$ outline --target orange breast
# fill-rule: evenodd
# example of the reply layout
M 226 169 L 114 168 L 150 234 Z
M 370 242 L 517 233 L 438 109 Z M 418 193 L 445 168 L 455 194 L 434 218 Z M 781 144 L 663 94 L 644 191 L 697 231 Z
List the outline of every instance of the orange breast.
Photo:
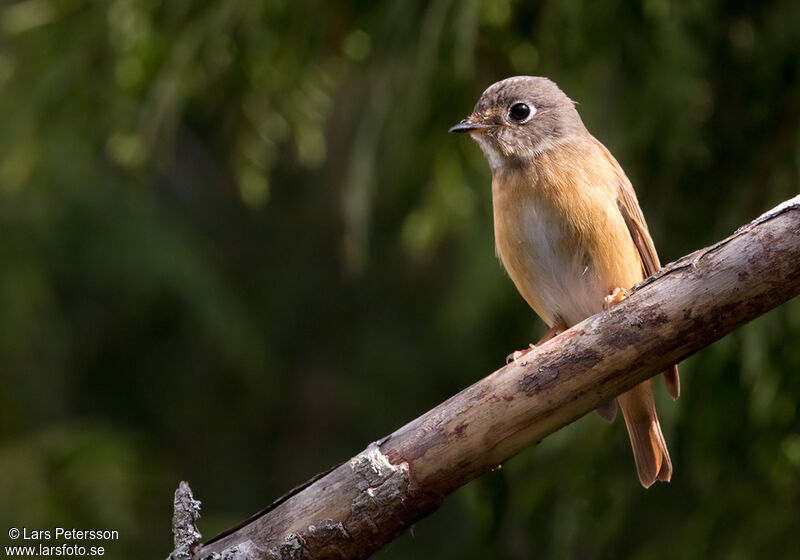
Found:
M 617 205 L 618 180 L 622 170 L 613 166 L 589 141 L 559 146 L 539 156 L 530 166 L 498 171 L 493 178 L 494 223 L 497 252 L 514 284 L 535 312 L 550 326 L 559 318 L 572 325 L 601 310 L 605 296 L 617 287 L 628 288 L 643 279 L 641 260 Z

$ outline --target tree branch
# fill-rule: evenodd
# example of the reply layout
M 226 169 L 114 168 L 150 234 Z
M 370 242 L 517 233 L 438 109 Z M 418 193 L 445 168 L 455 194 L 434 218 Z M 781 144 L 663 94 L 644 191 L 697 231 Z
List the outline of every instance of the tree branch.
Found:
M 635 288 L 631 296 L 607 312 L 598 313 L 525 355 L 521 363 L 506 365 L 380 441 L 373 443 L 355 458 L 305 483 L 238 527 L 216 537 L 195 551 L 194 559 L 219 558 L 279 559 L 292 558 L 365 558 L 438 507 L 446 495 L 614 397 L 708 345 L 742 325 L 800 293 L 800 196 L 785 202 L 713 246 L 695 252 L 667 266 Z

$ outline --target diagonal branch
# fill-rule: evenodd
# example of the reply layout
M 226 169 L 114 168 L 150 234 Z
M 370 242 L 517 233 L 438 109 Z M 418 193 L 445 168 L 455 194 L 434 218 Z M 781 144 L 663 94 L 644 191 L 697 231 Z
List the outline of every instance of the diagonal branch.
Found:
M 195 552 L 194 559 L 215 558 L 283 559 L 288 558 L 367 558 L 416 521 L 435 510 L 448 494 L 600 405 L 717 340 L 743 324 L 800 294 L 800 196 L 785 202 L 713 246 L 692 253 L 667 266 L 635 288 L 633 295 L 609 311 L 594 315 L 526 355 L 520 363 L 505 366 L 363 451 L 353 459 L 305 483 L 238 527 L 212 539 Z

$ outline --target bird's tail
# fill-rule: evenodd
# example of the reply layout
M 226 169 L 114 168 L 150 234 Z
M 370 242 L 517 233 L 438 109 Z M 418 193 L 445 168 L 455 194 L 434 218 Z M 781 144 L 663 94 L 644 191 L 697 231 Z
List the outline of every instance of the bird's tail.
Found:
M 671 477 L 672 467 L 667 447 L 659 424 L 649 379 L 634 388 L 618 397 L 630 438 L 639 478 L 642 485 L 646 488 L 650 487 L 656 480 L 669 481 Z

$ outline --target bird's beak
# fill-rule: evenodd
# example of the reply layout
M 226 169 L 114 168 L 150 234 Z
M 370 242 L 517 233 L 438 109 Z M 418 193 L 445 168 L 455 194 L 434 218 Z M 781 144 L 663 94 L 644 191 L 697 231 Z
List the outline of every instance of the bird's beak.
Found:
M 489 129 L 494 127 L 494 125 L 471 121 L 470 118 L 466 118 L 449 129 L 448 132 L 453 133 L 469 133 Z

